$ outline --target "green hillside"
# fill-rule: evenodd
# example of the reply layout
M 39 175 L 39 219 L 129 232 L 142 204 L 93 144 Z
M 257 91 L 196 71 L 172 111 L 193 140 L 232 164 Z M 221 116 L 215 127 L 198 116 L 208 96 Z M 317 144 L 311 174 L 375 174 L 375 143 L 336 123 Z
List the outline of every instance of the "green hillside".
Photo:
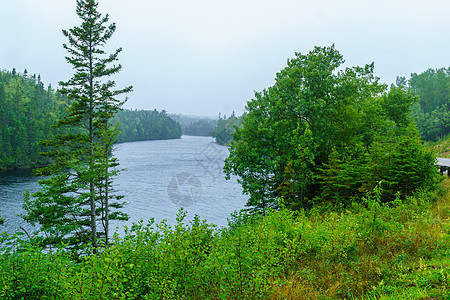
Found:
M 52 127 L 67 111 L 69 103 L 67 99 L 51 86 L 45 87 L 39 75 L 29 75 L 26 70 L 22 73 L 12 71 L 0 70 L 0 170 L 31 168 L 47 164 L 49 160 L 39 154 L 45 150 L 39 142 L 46 139 L 60 132 Z M 119 129 L 118 142 L 181 138 L 181 125 L 168 116 L 165 111 L 123 110 L 116 115 L 113 121 L 120 124 Z
M 50 86 L 50 84 L 46 89 L 40 77 L 35 75 L 30 76 L 25 69 L 24 74 L 18 73 L 14 70 L 11 72 L 0 69 L 0 169 L 28 168 L 38 165 L 44 164 L 48 161 L 39 155 L 43 148 L 39 143 L 40 140 L 47 138 L 51 135 L 57 133 L 52 127 L 56 120 L 60 119 L 68 105 L 66 99 Z

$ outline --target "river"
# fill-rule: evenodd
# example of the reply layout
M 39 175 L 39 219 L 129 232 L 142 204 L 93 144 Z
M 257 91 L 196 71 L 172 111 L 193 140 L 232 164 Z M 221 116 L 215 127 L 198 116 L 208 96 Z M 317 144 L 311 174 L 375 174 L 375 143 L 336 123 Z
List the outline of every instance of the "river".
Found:
M 242 194 L 242 189 L 236 179 L 225 180 L 222 170 L 228 151 L 226 147 L 216 144 L 212 138 L 206 137 L 183 136 L 182 139 L 123 143 L 116 146 L 115 154 L 119 161 L 121 169 L 125 169 L 114 181 L 114 187 L 118 194 L 124 195 L 125 206 L 123 210 L 130 216 L 130 220 L 125 222 L 112 223 L 112 227 L 119 226 L 119 232 L 123 231 L 122 226 L 131 224 L 140 220 L 146 221 L 153 217 L 158 223 L 164 219 L 171 225 L 176 224 L 176 215 L 181 206 L 187 213 L 187 221 L 191 220 L 196 214 L 211 223 L 221 226 L 226 226 L 228 218 L 233 211 L 243 209 L 248 197 Z M 30 171 L 9 171 L 0 173 L 0 214 L 5 220 L 5 224 L 0 229 L 12 232 L 20 227 L 31 228 L 18 215 L 24 213 L 22 209 L 23 193 L 27 188 L 32 192 L 36 191 L 39 187 L 37 183 L 38 178 L 33 177 Z

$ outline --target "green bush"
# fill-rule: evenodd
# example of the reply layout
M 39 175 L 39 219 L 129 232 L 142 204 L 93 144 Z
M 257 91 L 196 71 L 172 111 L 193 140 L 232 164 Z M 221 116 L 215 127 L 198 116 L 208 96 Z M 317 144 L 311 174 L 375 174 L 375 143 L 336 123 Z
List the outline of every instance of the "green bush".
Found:
M 382 190 L 378 187 L 361 202 L 354 203 L 347 211 L 335 212 L 318 207 L 310 211 L 293 212 L 287 209 L 269 210 L 265 216 L 236 213 L 231 217 L 228 227 L 219 229 L 196 216 L 190 223 L 185 222 L 185 212 L 179 212 L 175 227 L 162 222 L 156 225 L 152 219 L 146 225 L 141 221 L 125 231 L 123 237 L 115 236 L 114 243 L 99 253 L 82 256 L 78 261 L 71 260 L 70 253 L 60 250 L 44 253 L 37 247 L 17 236 L 8 238 L 0 256 L 0 298 L 5 299 L 343 299 L 347 298 L 388 299 L 420 299 L 428 296 L 440 299 L 448 295 L 449 232 L 448 219 L 448 198 L 441 196 L 434 206 L 430 204 L 430 194 L 418 194 L 403 200 L 382 203 Z

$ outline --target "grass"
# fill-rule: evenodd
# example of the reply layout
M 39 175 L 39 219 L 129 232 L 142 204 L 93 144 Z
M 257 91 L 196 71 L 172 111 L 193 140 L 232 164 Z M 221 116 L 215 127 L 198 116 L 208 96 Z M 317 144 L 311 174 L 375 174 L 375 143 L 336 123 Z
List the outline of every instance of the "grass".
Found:
M 264 218 L 238 214 L 233 217 L 228 228 L 220 230 L 196 218 L 189 224 L 183 223 L 184 213 L 178 216 L 179 223 L 174 228 L 163 223 L 134 224 L 123 238 L 117 238 L 114 245 L 97 254 L 84 257 L 82 262 L 74 262 L 64 252 L 44 253 L 35 248 L 15 249 L 12 254 L 0 254 L 0 298 L 6 299 L 278 299 L 450 299 L 450 234 L 450 194 L 450 178 L 442 182 L 442 193 L 422 194 L 386 205 L 380 203 L 380 190 L 376 190 L 361 203 L 355 203 L 345 211 L 334 212 L 318 208 L 308 212 L 294 212 L 284 209 L 268 213 Z
M 322 241 L 331 244 L 327 251 L 304 256 L 299 262 L 299 270 L 284 279 L 288 284 L 274 287 L 273 299 L 440 299 L 450 299 L 450 240 L 449 236 L 450 196 L 448 192 L 437 197 L 434 204 L 419 210 L 414 202 L 408 207 L 404 205 L 387 209 L 381 208 L 374 220 L 380 220 L 372 230 L 364 231 L 364 220 L 365 212 L 349 213 L 333 217 L 332 213 L 312 219 L 314 230 L 318 233 L 328 227 L 327 239 Z M 443 181 L 443 189 L 450 191 L 450 178 Z

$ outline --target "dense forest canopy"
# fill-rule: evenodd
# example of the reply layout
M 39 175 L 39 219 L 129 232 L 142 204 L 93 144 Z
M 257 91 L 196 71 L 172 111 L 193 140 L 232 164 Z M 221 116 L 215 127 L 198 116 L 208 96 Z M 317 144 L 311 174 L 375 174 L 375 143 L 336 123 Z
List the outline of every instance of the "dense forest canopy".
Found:
M 49 85 L 46 88 L 39 75 L 29 75 L 26 70 L 22 74 L 15 71 L 0 70 L 0 170 L 34 167 L 48 163 L 48 159 L 38 154 L 44 151 L 44 147 L 38 143 L 59 131 L 51 126 L 67 112 L 69 102 L 67 98 Z M 120 124 L 118 142 L 161 139 L 180 138 L 181 134 L 181 128 L 178 122 L 169 117 L 165 111 L 124 110 L 119 112 L 112 121 Z
M 413 115 L 420 132 L 422 139 L 429 141 L 436 141 L 445 137 L 450 133 L 450 68 L 442 68 L 440 69 L 429 69 L 419 74 L 413 73 L 408 81 L 403 77 L 397 78 L 397 85 L 404 86 L 413 91 L 419 97 L 419 101 L 413 106 Z
M 125 110 L 119 111 L 112 121 L 119 123 L 119 134 L 117 138 L 118 142 L 142 141 L 145 140 L 173 139 L 180 138 L 182 133 L 180 124 L 171 118 L 164 110 L 160 112 L 156 110 L 151 111 L 145 110 Z
M 50 86 L 45 87 L 39 75 L 29 75 L 26 70 L 22 74 L 18 73 L 14 70 L 11 72 L 0 69 L 0 169 L 17 168 L 25 168 L 37 165 L 44 164 L 48 161 L 38 154 L 43 150 L 42 146 L 38 144 L 39 140 L 44 139 L 57 132 L 52 127 L 57 119 L 61 117 L 68 106 L 66 98 L 60 94 Z

